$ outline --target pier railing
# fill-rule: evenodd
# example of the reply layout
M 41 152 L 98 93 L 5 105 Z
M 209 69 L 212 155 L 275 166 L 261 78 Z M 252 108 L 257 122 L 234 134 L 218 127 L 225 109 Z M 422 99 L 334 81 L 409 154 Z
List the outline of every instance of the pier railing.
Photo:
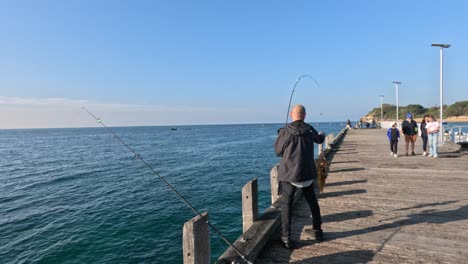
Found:
M 468 126 L 459 126 L 455 127 L 452 127 L 448 132 L 444 132 L 444 142 L 448 142 L 448 141 L 456 143 L 463 143 L 468 142 L 468 134 L 467 132 L 463 132 Z
M 260 216 L 258 212 L 258 187 L 256 178 L 248 182 L 242 189 L 242 209 L 243 233 L 233 244 L 236 248 L 246 256 L 248 260 L 252 261 L 256 259 L 272 236 L 280 226 L 281 212 L 280 208 L 281 202 L 280 196 L 278 193 L 277 164 L 272 170 L 270 174 L 271 194 L 271 206 Z M 211 255 L 210 249 L 209 228 L 207 223 L 208 213 L 203 213 L 201 217 L 197 216 L 185 223 L 183 230 L 183 244 L 184 264 L 193 264 L 210 263 Z M 342 141 L 348 129 L 343 129 L 336 137 L 332 134 L 327 136 L 324 143 L 318 145 L 318 155 L 327 158 L 336 145 Z M 240 257 L 231 246 L 218 258 L 218 263 L 232 263 Z M 299 199 L 302 194 L 299 190 L 295 195 L 294 203 Z

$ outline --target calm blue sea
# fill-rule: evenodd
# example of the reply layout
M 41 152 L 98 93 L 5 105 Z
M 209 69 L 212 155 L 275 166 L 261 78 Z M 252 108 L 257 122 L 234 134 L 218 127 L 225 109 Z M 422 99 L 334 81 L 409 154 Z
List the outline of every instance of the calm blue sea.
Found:
M 459 132 L 460 127 L 463 134 L 464 133 L 468 133 L 468 123 L 464 122 L 452 122 L 444 125 L 444 130 L 446 131 L 450 131 L 452 128 L 454 133 L 457 132 Z
M 182 225 L 195 215 L 155 176 L 136 159 L 103 128 L 78 128 L 74 129 L 42 129 L 0 130 L 0 263 L 182 263 Z M 244 125 L 180 126 L 175 132 L 169 127 L 121 127 L 112 129 L 199 210 L 208 212 L 212 223 L 233 242 L 242 232 L 241 213 L 241 187 L 254 177 L 259 179 L 259 198 L 261 212 L 269 206 L 269 174 L 271 167 L 280 160 L 273 153 L 273 144 L 280 124 Z M 337 134 L 346 123 L 313 123 L 317 130 Z M 211 231 L 213 261 L 228 247 Z

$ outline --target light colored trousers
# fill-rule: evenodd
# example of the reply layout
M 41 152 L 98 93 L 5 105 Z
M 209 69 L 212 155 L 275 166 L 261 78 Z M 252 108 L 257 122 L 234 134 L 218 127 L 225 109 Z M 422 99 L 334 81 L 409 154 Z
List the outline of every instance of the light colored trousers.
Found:
M 432 156 L 438 156 L 437 150 L 438 138 L 438 133 L 431 133 L 433 134 L 428 134 L 429 148 L 429 154 Z

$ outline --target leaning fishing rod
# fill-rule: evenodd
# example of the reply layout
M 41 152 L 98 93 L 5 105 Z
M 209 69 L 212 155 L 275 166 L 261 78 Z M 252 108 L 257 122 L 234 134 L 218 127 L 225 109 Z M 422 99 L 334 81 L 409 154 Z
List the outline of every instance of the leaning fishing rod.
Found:
M 89 111 L 85 106 L 81 108 L 88 113 L 92 117 L 103 127 L 109 131 L 117 141 L 118 141 L 124 146 L 138 159 L 155 175 L 168 187 L 198 216 L 202 217 L 201 213 L 188 202 L 170 183 L 155 170 L 135 151 L 116 134 L 110 127 L 106 126 L 102 120 Z M 224 242 L 234 249 L 234 250 L 243 260 L 249 264 L 254 264 L 248 260 L 245 255 L 240 252 L 218 229 L 207 220 L 206 219 L 206 224 L 212 228 L 222 239 Z
M 307 77 L 311 79 L 316 83 L 319 88 L 320 86 L 319 84 L 312 76 L 308 75 L 301 75 L 296 81 L 292 90 L 289 101 L 288 110 L 287 110 L 285 126 L 287 126 L 288 122 L 289 115 L 290 113 L 290 109 L 293 96 L 294 93 L 297 85 L 300 81 L 302 78 Z

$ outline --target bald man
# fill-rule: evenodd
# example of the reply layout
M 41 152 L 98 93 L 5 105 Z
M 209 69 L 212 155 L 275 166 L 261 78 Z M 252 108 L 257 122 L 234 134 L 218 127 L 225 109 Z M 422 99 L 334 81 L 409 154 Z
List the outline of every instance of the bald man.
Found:
M 291 112 L 292 123 L 283 128 L 279 129 L 277 138 L 275 142 L 275 149 L 276 155 L 282 157 L 278 169 L 278 178 L 282 195 L 282 235 L 281 239 L 285 248 L 292 249 L 294 246 L 291 239 L 291 212 L 292 204 L 296 188 L 301 188 L 305 198 L 310 208 L 313 218 L 313 227 L 316 240 L 320 243 L 323 239 L 323 233 L 321 227 L 321 218 L 319 205 L 314 191 L 313 182 L 317 178 L 317 174 L 314 159 L 314 143 L 323 143 L 325 138 L 325 133 L 319 133 L 311 126 L 304 122 L 306 115 L 306 111 L 303 105 L 295 105 Z

